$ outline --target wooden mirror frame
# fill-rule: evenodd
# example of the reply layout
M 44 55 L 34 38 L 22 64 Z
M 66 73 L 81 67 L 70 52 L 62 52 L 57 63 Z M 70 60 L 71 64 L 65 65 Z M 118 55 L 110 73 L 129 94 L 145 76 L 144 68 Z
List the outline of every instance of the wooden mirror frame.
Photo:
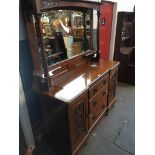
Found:
M 51 75 L 48 73 L 52 71 L 57 67 L 62 67 L 63 64 L 70 63 L 70 61 L 80 58 L 83 56 L 88 56 L 94 53 L 93 46 L 93 31 L 92 33 L 93 27 L 93 10 L 97 10 L 98 20 L 97 44 L 97 53 L 99 58 L 99 28 L 100 4 L 102 3 L 94 2 L 79 1 L 75 1 L 53 0 L 28 0 L 28 2 L 27 3 L 32 5 L 34 9 L 30 10 L 31 9 L 26 10 L 26 13 L 28 18 L 26 23 L 27 25 L 28 32 L 28 36 L 30 43 L 35 71 L 35 81 L 39 81 L 40 89 L 50 90 L 51 86 Z M 40 20 L 42 11 L 43 12 L 58 9 L 66 9 L 64 8 L 69 8 L 73 10 L 73 8 L 84 10 L 85 9 L 91 9 L 91 19 L 92 19 L 90 24 L 91 28 L 90 41 L 91 43 L 90 50 L 89 50 L 78 55 L 73 58 L 64 60 L 64 61 L 59 62 L 51 66 L 48 66 L 46 54 L 44 50 L 44 46 L 42 38 L 43 34 L 42 35 Z

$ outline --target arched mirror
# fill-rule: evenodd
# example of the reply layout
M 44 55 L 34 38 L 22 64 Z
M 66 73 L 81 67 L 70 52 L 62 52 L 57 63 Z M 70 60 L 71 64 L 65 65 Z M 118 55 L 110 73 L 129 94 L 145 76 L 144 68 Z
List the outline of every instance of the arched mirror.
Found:
M 41 22 L 42 39 L 44 51 L 46 52 L 48 66 L 49 66 L 67 59 L 70 59 L 92 48 L 91 45 L 91 16 L 92 10 L 90 9 L 84 9 L 78 10 L 74 9 L 67 9 L 59 10 L 61 9 L 57 10 L 48 11 L 44 12 L 41 13 L 40 24 Z

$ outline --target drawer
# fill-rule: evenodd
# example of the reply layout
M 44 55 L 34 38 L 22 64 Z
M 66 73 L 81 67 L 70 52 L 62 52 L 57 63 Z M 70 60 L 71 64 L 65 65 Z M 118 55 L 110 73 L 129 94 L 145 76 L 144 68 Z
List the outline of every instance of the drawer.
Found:
M 90 100 L 89 105 L 89 129 L 99 117 L 102 113 L 107 107 L 107 103 L 108 89 L 108 85 L 106 85 L 94 98 Z
M 109 78 L 109 74 L 106 75 L 93 86 L 89 89 L 89 99 L 90 99 L 96 95 L 108 82 Z
M 89 112 L 92 113 L 97 112 L 97 110 L 101 108 L 101 103 L 103 105 L 107 105 L 107 101 L 105 101 L 106 96 L 107 98 L 108 90 L 108 84 L 102 89 L 101 89 L 99 93 L 93 98 L 89 101 Z

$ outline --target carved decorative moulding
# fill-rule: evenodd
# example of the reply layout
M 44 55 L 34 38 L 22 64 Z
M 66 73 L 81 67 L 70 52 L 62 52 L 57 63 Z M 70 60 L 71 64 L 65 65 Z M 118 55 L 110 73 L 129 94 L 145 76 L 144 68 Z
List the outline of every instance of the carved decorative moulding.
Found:
M 59 7 L 63 6 L 64 3 L 65 5 L 65 1 L 63 1 L 61 2 L 61 0 L 60 1 L 58 0 L 39 0 L 40 2 L 41 3 L 37 5 L 39 5 L 39 9 L 42 11 L 43 10 L 50 9 L 51 8 L 61 6 Z M 76 3 L 75 6 L 80 7 L 84 7 L 97 10 L 99 11 L 100 6 L 97 4 L 95 4 L 91 5 L 93 4 L 84 3 L 80 3 L 80 2 L 84 2 L 86 1 L 82 1 L 78 0 L 80 1 L 78 2 L 75 1 L 75 3 Z M 74 2 L 74 1 L 71 1 L 69 2 Z M 68 4 L 69 1 L 67 2 Z M 62 3 L 63 2 L 63 5 Z
M 40 8 L 41 10 L 50 8 L 58 6 L 58 4 L 59 0 L 40 0 Z
M 75 117 L 76 129 L 75 127 L 76 132 L 75 135 L 76 133 L 76 138 L 79 138 L 84 131 L 85 130 L 84 125 L 85 124 L 84 119 L 84 102 L 83 102 L 79 104 L 75 111 Z

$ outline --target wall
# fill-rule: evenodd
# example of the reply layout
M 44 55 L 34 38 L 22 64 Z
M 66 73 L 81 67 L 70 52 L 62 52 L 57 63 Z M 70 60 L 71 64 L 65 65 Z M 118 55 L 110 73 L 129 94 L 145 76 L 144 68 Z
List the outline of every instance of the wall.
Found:
M 34 92 L 32 90 L 33 72 L 33 64 L 29 44 L 26 33 L 25 20 L 24 22 L 23 13 L 21 7 L 22 6 L 18 6 L 20 7 L 19 12 L 19 68 L 22 82 L 27 104 L 29 113 L 32 126 L 38 121 L 40 120 L 41 116 L 41 112 L 39 103 L 40 103 Z
M 85 1 L 97 2 L 106 1 L 117 2 L 118 3 L 117 7 L 117 11 L 124 11 L 133 12 L 134 4 L 135 6 L 135 0 L 82 0 Z
M 135 0 L 111 0 L 111 2 L 116 2 L 117 4 L 117 11 L 122 11 L 133 12 L 134 4 L 135 6 Z M 109 0 L 105 0 L 103 1 L 107 1 Z
M 115 43 L 116 28 L 117 24 L 117 3 L 114 3 L 113 8 L 113 18 L 112 22 L 111 35 L 110 47 L 109 56 L 109 60 L 113 60 L 114 51 Z
M 30 121 L 27 107 L 25 96 L 23 89 L 23 87 L 20 74 L 19 75 L 19 108 L 20 124 L 22 128 L 23 133 L 25 138 L 25 143 L 28 145 L 26 146 L 34 145 L 34 139 L 33 135 Z M 23 141 L 21 137 L 20 138 L 20 148 L 26 147 L 22 145 L 21 144 L 24 140 Z M 21 132 L 21 127 L 20 129 L 20 134 Z M 19 135 L 21 136 L 21 134 Z
M 24 23 L 23 16 L 21 9 L 21 8 L 20 6 L 19 13 L 19 40 L 22 41 L 22 40 L 26 40 L 26 35 Z
M 134 7 L 135 3 L 135 0 L 113 0 L 113 2 L 117 2 L 118 3 L 117 6 L 117 11 L 122 11 L 133 12 Z

